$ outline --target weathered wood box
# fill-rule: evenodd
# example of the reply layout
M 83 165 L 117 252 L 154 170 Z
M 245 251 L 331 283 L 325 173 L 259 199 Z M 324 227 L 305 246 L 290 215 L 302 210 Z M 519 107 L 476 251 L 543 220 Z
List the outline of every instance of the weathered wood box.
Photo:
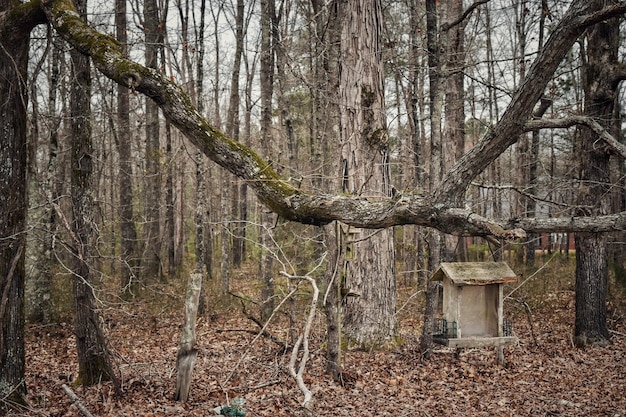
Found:
M 443 282 L 443 299 L 440 305 L 440 318 L 436 320 L 433 335 L 434 342 L 450 347 L 459 348 L 501 346 L 517 343 L 517 338 L 512 335 L 510 323 L 505 322 L 503 314 L 503 285 L 507 283 L 516 281 L 516 275 L 505 262 L 463 262 L 461 263 L 442 263 L 432 276 L 431 280 Z

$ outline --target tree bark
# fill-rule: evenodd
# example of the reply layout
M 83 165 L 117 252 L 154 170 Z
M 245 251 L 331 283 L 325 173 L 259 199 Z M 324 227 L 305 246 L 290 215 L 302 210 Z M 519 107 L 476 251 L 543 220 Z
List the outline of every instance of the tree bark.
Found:
M 161 242 L 161 229 L 160 220 L 162 188 L 159 110 L 158 104 L 148 96 L 146 101 L 145 120 L 145 133 L 146 137 L 145 156 L 145 168 L 146 174 L 144 191 L 145 195 L 145 221 L 143 239 L 143 251 L 141 271 L 141 280 L 145 282 L 152 280 L 160 281 L 162 277 Z M 159 45 L 163 43 L 163 28 L 160 24 L 159 15 L 159 9 L 156 0 L 145 0 L 144 5 L 145 61 L 147 68 L 158 70 L 158 55 Z
M 206 172 L 204 156 L 200 151 L 197 151 L 195 156 L 196 176 L 196 208 L 194 219 L 196 230 L 196 272 L 209 279 L 212 279 L 212 237 L 210 234 L 210 227 L 207 227 L 205 223 L 208 218 L 207 197 L 207 185 L 205 180 Z M 196 63 L 196 85 L 197 101 L 196 105 L 200 114 L 204 114 L 204 61 L 205 47 L 204 40 L 206 0 L 201 0 L 200 5 L 200 20 L 199 25 L 193 25 L 196 27 L 195 40 L 198 47 L 198 59 Z M 198 314 L 202 316 L 205 314 L 206 304 L 206 292 L 204 282 L 206 280 L 202 279 L 199 297 Z
M 576 259 L 576 293 L 575 297 L 576 305 L 574 333 L 574 342 L 578 347 L 595 346 L 602 346 L 608 344 L 609 336 L 607 324 L 607 315 L 606 302 L 608 279 L 607 250 L 607 237 L 605 233 L 596 234 L 592 233 L 577 233 L 575 237 Z
M 575 235 L 576 253 L 576 316 L 574 332 L 574 341 L 577 346 L 602 345 L 608 343 L 609 335 L 606 321 L 607 315 L 606 300 L 608 279 L 607 233 L 579 233 Z M 586 33 L 586 44 L 581 48 L 582 68 L 582 83 L 585 94 L 584 111 L 586 116 L 594 118 L 610 130 L 618 83 L 613 77 L 610 69 L 618 63 L 619 33 L 620 20 L 616 18 L 591 26 Z M 576 153 L 580 155 L 579 214 L 602 215 L 610 211 L 610 147 L 598 145 L 596 133 L 587 129 L 580 129 L 577 134 L 579 142 Z M 601 0 L 592 1 L 600 7 L 605 2 Z
M 351 0 L 342 5 L 342 19 L 339 98 L 340 102 L 343 181 L 342 191 L 352 195 L 386 197 L 390 195 L 390 175 L 388 147 L 388 135 L 385 117 L 383 78 L 383 65 L 381 56 L 382 6 L 380 1 Z M 353 257 L 347 264 L 345 275 L 346 290 L 357 295 L 345 298 L 345 313 L 343 328 L 346 335 L 353 343 L 368 348 L 394 343 L 396 327 L 396 286 L 393 229 L 387 228 L 374 233 L 366 229 L 350 229 L 345 237 L 353 251 Z
M 131 157 L 131 147 L 129 101 L 129 91 L 127 87 L 117 84 L 117 107 L 118 139 L 117 144 L 119 156 L 119 207 L 121 246 L 121 290 L 123 298 L 129 298 L 136 295 L 138 287 L 139 260 L 137 242 L 137 232 L 134 220 L 133 199 L 133 177 Z M 128 54 L 127 45 L 128 40 L 127 31 L 126 0 L 116 0 L 115 7 L 116 36 L 124 55 Z
M 3 86 L 0 90 L 0 212 L 4 214 L 0 218 L 0 399 L 0 414 L 13 407 L 26 406 L 24 330 L 25 230 L 28 201 L 27 194 L 27 104 L 28 96 L 26 82 L 27 76 L 29 35 L 31 30 L 36 24 L 41 22 L 41 14 L 32 9 L 32 5 L 3 0 L 0 4 L 0 77 Z
M 240 141 L 240 73 L 243 50 L 244 37 L 246 32 L 244 26 L 244 17 L 245 7 L 243 0 L 237 0 L 235 20 L 235 53 L 233 67 L 231 77 L 229 102 L 226 125 L 226 133 L 236 141 Z M 233 262 L 233 266 L 239 267 L 244 257 L 246 228 L 245 223 L 246 219 L 242 214 L 248 214 L 242 208 L 241 193 L 239 181 L 233 181 L 231 213 L 238 221 L 232 226 L 233 234 L 232 256 Z
M 72 86 L 70 104 L 72 140 L 71 145 L 71 167 L 72 233 L 74 240 L 73 284 L 74 296 L 74 323 L 79 365 L 79 374 L 77 380 L 80 384 L 89 385 L 113 379 L 116 383 L 109 355 L 96 306 L 94 273 L 93 268 L 94 223 L 93 216 L 93 150 L 91 120 L 91 82 L 89 57 L 72 48 L 70 52 L 72 64 Z M 86 0 L 80 0 L 76 2 L 81 17 L 86 15 Z
M 275 20 L 275 0 L 261 0 L 261 44 L 260 63 L 261 115 L 261 145 L 263 155 L 266 159 L 270 157 L 273 150 L 272 143 L 272 109 L 273 87 L 275 67 L 275 43 L 273 27 Z M 273 214 L 261 206 L 260 211 L 259 245 L 261 249 L 259 263 L 259 277 L 261 281 L 262 288 L 261 292 L 262 304 L 261 316 L 264 321 L 269 318 L 274 308 L 274 292 L 273 259 L 272 250 L 274 242 L 271 236 L 273 225 Z
M 191 274 L 188 281 L 185 303 L 185 319 L 180 339 L 177 357 L 177 371 L 175 401 L 187 402 L 191 386 L 193 369 L 197 358 L 196 339 L 196 322 L 199 305 L 203 274 L 199 272 Z

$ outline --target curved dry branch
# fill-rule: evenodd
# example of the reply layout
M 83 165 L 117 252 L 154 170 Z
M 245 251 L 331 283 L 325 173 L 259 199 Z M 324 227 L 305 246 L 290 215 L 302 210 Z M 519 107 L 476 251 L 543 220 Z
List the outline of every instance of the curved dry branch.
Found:
M 381 228 L 405 224 L 415 224 L 437 228 L 447 233 L 469 235 L 489 235 L 497 231 L 500 237 L 512 234 L 500 225 L 491 224 L 486 218 L 479 222 L 469 222 L 472 212 L 433 205 L 430 199 L 416 195 L 406 195 L 391 199 L 370 200 L 365 198 L 345 195 L 308 194 L 283 181 L 272 167 L 249 148 L 229 138 L 206 121 L 193 106 L 190 100 L 180 87 L 159 71 L 147 68 L 126 58 L 119 45 L 114 39 L 91 28 L 79 18 L 70 0 L 50 0 L 44 2 L 44 9 L 49 20 L 60 35 L 83 53 L 91 56 L 95 66 L 106 76 L 121 84 L 146 95 L 158 104 L 166 118 L 209 158 L 238 177 L 248 182 L 260 200 L 283 218 L 303 223 L 320 225 L 339 220 L 356 227 Z
M 576 16 L 590 12 L 585 1 L 576 0 L 555 32 L 567 40 L 553 40 L 544 48 L 552 53 L 539 57 L 522 88 L 517 93 L 500 123 L 474 148 L 464 156 L 448 175 L 434 197 L 410 194 L 398 195 L 392 198 L 369 199 L 357 196 L 318 194 L 310 194 L 283 181 L 272 167 L 251 149 L 229 138 L 203 118 L 179 86 L 159 71 L 147 68 L 126 58 L 116 40 L 91 28 L 80 19 L 71 0 L 44 0 L 42 6 L 48 20 L 64 39 L 83 53 L 90 56 L 94 64 L 104 75 L 120 84 L 149 97 L 159 105 L 165 117 L 185 135 L 189 141 L 213 161 L 248 183 L 261 202 L 285 219 L 307 224 L 322 225 L 337 220 L 356 227 L 369 228 L 383 228 L 397 225 L 412 224 L 436 228 L 443 232 L 456 235 L 493 236 L 500 238 L 524 237 L 524 230 L 506 225 L 478 215 L 470 211 L 453 207 L 459 195 L 463 195 L 470 181 L 514 141 L 513 137 L 522 132 L 525 120 L 540 97 L 549 77 L 582 29 Z

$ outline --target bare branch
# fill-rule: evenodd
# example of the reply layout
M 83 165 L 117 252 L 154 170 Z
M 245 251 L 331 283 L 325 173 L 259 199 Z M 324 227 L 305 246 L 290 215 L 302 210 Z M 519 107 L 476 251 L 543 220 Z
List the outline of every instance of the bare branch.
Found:
M 496 158 L 517 141 L 524 128 L 525 121 L 529 119 L 536 104 L 543 94 L 546 86 L 559 64 L 588 25 L 626 11 L 626 2 L 622 1 L 603 9 L 598 6 L 597 2 L 590 2 L 586 0 L 575 0 L 554 30 L 529 70 L 522 85 L 517 90 L 499 122 L 469 151 L 468 151 L 446 175 L 435 195 L 435 201 L 444 204 L 452 204 L 461 200 L 470 183 Z
M 511 228 L 520 228 L 528 232 L 534 232 L 538 233 L 545 232 L 598 232 L 619 231 L 626 230 L 626 212 L 622 212 L 615 214 L 591 217 L 570 217 L 548 218 L 520 218 L 511 220 L 507 226 Z
M 452 22 L 442 25 L 442 30 L 445 31 L 449 30 L 455 26 L 458 25 L 466 19 L 477 7 L 490 1 L 491 0 L 477 0 L 467 8 L 458 19 Z
M 289 363 L 289 369 L 290 373 L 295 380 L 298 386 L 304 395 L 302 406 L 307 408 L 312 398 L 312 393 L 306 385 L 304 381 L 303 376 L 310 353 L 309 348 L 309 338 L 315 316 L 316 307 L 319 296 L 319 291 L 315 279 L 309 275 L 301 276 L 293 276 L 281 270 L 281 274 L 291 280 L 306 280 L 311 284 L 313 291 L 310 304 L 308 316 L 303 331 L 299 336 L 293 347 Z M 298 364 L 298 368 L 296 371 L 296 364 L 300 350 L 302 347 L 302 355 Z
M 614 3 L 599 10 L 591 12 L 587 14 L 581 14 L 578 23 L 581 27 L 585 28 L 601 22 L 605 20 L 623 15 L 626 11 L 626 1 L 622 0 L 620 1 L 614 1 Z
M 582 125 L 586 126 L 592 130 L 612 149 L 623 158 L 626 158 L 626 146 L 615 139 L 602 125 L 592 118 L 584 116 L 572 116 L 567 118 L 555 119 L 537 119 L 527 122 L 524 127 L 524 131 L 530 131 L 549 128 L 568 128 L 577 125 Z
M 556 28 L 542 53 L 534 63 L 523 85 L 517 92 L 500 122 L 450 170 L 434 196 L 399 194 L 392 198 L 366 198 L 357 196 L 314 194 L 296 188 L 282 179 L 272 167 L 251 149 L 229 138 L 203 118 L 180 87 L 159 71 L 147 68 L 126 58 L 116 40 L 92 29 L 79 18 L 70 0 L 45 0 L 42 5 L 47 17 L 58 33 L 77 49 L 91 57 L 96 67 L 107 77 L 149 97 L 159 105 L 165 117 L 183 133 L 191 143 L 216 163 L 248 183 L 261 201 L 282 218 L 306 224 L 322 225 L 338 220 L 352 226 L 364 228 L 381 228 L 409 224 L 432 227 L 449 234 L 468 236 L 494 236 L 500 238 L 522 237 L 524 232 L 516 227 L 509 229 L 505 225 L 463 209 L 455 208 L 471 181 L 509 146 L 516 141 L 519 134 L 524 131 L 525 123 L 542 94 L 550 77 L 573 43 L 582 32 L 576 17 L 594 12 L 594 6 L 583 0 L 575 0 L 566 15 Z
M 66 384 L 62 384 L 62 386 L 61 386 L 63 390 L 77 407 L 82 414 L 87 417 L 93 417 L 93 416 L 84 405 L 80 399 Z

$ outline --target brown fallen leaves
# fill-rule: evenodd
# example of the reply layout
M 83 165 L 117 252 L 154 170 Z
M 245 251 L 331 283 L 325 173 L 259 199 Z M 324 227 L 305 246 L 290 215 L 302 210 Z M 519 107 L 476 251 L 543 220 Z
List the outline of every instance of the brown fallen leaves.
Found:
M 613 332 L 613 343 L 607 347 L 582 350 L 572 347 L 573 291 L 561 290 L 543 294 L 532 315 L 538 346 L 534 345 L 525 311 L 511 302 L 507 307 L 513 317 L 520 344 L 506 349 L 508 368 L 495 366 L 495 352 L 490 349 L 463 351 L 457 360 L 452 350 L 439 347 L 430 360 L 424 361 L 417 350 L 420 327 L 421 307 L 407 308 L 399 319 L 403 345 L 395 350 L 371 352 L 347 351 L 343 355 L 345 372 L 343 384 L 329 379 L 324 373 L 324 321 L 321 315 L 317 318 L 311 359 L 304 377 L 314 396 L 311 412 L 300 407 L 301 393 L 286 370 L 288 354 L 281 352 L 276 344 L 264 337 L 249 347 L 257 328 L 233 307 L 218 313 L 212 318 L 200 318 L 198 325 L 198 361 L 195 369 L 190 401 L 184 404 L 174 402 L 176 352 L 182 318 L 181 308 L 168 313 L 155 313 L 140 303 L 124 306 L 125 313 L 107 314 L 108 335 L 123 382 L 124 396 L 116 398 L 109 383 L 91 387 L 74 386 L 73 390 L 93 415 L 104 416 L 210 416 L 216 407 L 230 404 L 234 398 L 243 398 L 246 416 L 498 416 L 626 416 L 626 304 L 618 299 L 618 305 L 611 305 L 609 325 Z M 27 416 L 81 416 L 60 388 L 63 383 L 71 384 L 77 370 L 73 334 L 70 324 L 47 326 L 30 325 L 27 330 L 27 373 L 28 397 L 33 407 Z M 270 329 L 274 335 L 288 341 L 287 324 L 278 323 Z

